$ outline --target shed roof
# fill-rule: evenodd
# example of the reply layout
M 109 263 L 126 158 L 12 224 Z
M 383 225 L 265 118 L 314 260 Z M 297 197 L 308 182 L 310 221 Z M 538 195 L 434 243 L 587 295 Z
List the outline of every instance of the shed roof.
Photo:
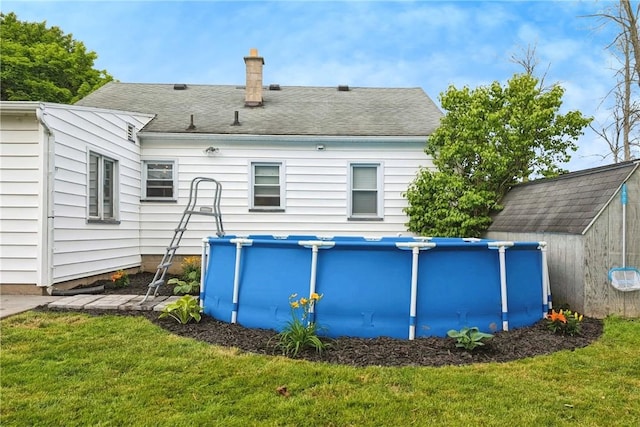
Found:
M 169 84 L 146 84 L 111 82 L 77 102 L 76 105 L 152 113 L 157 116 L 142 129 L 146 132 L 268 135 L 374 136 L 428 136 L 439 124 L 442 112 L 421 88 L 372 88 L 352 87 L 348 88 L 324 87 L 277 86 L 279 90 L 263 89 L 263 105 L 259 107 L 245 107 L 245 87 L 226 85 L 187 85 L 183 88 Z M 238 111 L 240 125 L 233 126 L 236 111 Z M 195 129 L 188 129 L 192 114 Z
M 517 185 L 510 190 L 502 201 L 504 209 L 495 215 L 488 231 L 539 232 L 551 232 L 575 234 L 583 234 L 598 215 L 606 206 L 622 185 L 640 165 L 640 161 L 636 160 L 564 174 L 554 178 L 537 180 Z

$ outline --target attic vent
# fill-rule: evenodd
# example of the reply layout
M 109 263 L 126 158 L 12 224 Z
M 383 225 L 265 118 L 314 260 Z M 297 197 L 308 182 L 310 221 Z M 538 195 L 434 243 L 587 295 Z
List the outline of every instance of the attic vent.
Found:
M 185 84 L 174 84 L 174 90 L 185 90 L 187 89 L 187 85 Z
M 135 127 L 133 124 L 129 123 L 127 123 L 127 140 L 135 143 Z
M 337 91 L 350 91 L 350 89 L 348 85 L 339 85 L 337 89 L 339 90 Z
M 280 91 L 281 89 L 280 85 L 278 84 L 270 84 L 269 86 L 269 90 L 274 91 Z

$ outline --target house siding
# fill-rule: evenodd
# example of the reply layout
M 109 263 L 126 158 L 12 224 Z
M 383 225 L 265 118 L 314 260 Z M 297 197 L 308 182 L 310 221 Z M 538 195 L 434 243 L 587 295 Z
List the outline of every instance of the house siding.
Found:
M 402 197 L 420 167 L 433 167 L 424 152 L 424 143 L 380 142 L 367 143 L 343 141 L 323 142 L 325 149 L 318 152 L 315 140 L 302 137 L 298 140 L 284 142 L 255 140 L 251 143 L 216 139 L 154 141 L 153 136 L 145 137 L 143 141 L 142 159 L 151 160 L 177 159 L 179 197 L 177 202 L 143 202 L 141 208 L 141 251 L 143 255 L 158 255 L 164 253 L 187 203 L 191 180 L 199 175 L 218 179 L 222 186 L 221 209 L 225 233 L 237 235 L 260 234 L 289 235 L 293 234 L 328 235 L 358 235 L 375 236 L 408 234 L 405 225 L 407 218 L 403 211 L 407 201 Z M 347 208 L 349 166 L 350 162 L 380 163 L 384 171 L 383 195 L 384 199 L 384 221 L 356 221 L 348 219 Z M 249 212 L 250 166 L 251 161 L 282 162 L 285 172 L 285 212 Z M 200 253 L 203 237 L 216 235 L 215 223 L 211 217 L 193 215 L 177 254 Z M 202 205 L 213 204 L 212 195 L 201 191 Z M 204 151 L 209 145 L 220 149 L 213 155 L 207 156 Z
M 2 222 L 0 229 L 0 284 L 43 284 L 46 279 L 43 262 L 42 249 L 45 242 L 45 232 L 46 210 L 42 203 L 45 183 L 42 173 L 43 149 L 45 136 L 33 110 L 11 114 L 2 114 L 0 125 L 0 215 Z
M 54 202 L 52 276 L 53 283 L 66 281 L 140 265 L 139 239 L 140 169 L 140 144 L 127 140 L 127 122 L 139 129 L 149 120 L 149 116 L 83 108 L 78 109 L 67 106 L 46 106 L 44 117 L 45 122 L 55 137 L 55 174 L 53 186 L 53 198 Z M 118 176 L 115 191 L 118 195 L 118 224 L 92 223 L 87 221 L 87 207 L 88 193 L 87 164 L 89 151 L 106 156 L 118 162 Z

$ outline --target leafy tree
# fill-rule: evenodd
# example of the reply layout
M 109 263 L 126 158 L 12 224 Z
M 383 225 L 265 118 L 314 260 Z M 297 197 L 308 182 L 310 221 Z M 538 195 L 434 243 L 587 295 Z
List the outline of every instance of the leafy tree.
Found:
M 92 68 L 97 55 L 94 51 L 87 51 L 83 43 L 73 39 L 71 34 L 65 35 L 59 27 L 46 28 L 46 22 L 34 23 L 19 21 L 14 13 L 0 14 L 0 53 L 2 60 L 0 65 L 1 99 L 13 101 L 22 100 L 45 101 L 63 103 L 72 103 L 85 96 L 114 78 L 105 71 Z
M 467 87 L 460 89 L 451 86 L 440 97 L 441 104 L 446 113 L 440 125 L 428 139 L 425 152 L 432 157 L 437 170 L 422 169 L 404 194 L 409 203 L 405 211 L 409 217 L 408 230 L 423 235 L 476 237 L 481 235 L 491 223 L 491 212 L 501 209 L 499 202 L 511 186 L 533 175 L 554 176 L 561 172 L 557 164 L 570 160 L 568 151 L 577 149 L 575 142 L 591 120 L 575 110 L 559 115 L 564 89 L 557 84 L 545 89 L 541 88 L 538 79 L 528 74 L 515 74 L 504 87 L 497 82 L 471 90 Z

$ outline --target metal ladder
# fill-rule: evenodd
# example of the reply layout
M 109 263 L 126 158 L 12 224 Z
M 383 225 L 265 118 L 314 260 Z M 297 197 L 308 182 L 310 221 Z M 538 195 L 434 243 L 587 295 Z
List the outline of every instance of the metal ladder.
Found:
M 201 177 L 197 177 L 192 180 L 190 187 L 189 199 L 178 226 L 174 231 L 174 234 L 170 244 L 166 249 L 165 253 L 149 286 L 146 294 L 140 304 L 144 303 L 153 292 L 153 297 L 157 296 L 160 286 L 164 284 L 166 275 L 172 263 L 190 219 L 192 215 L 202 215 L 214 217 L 216 225 L 216 235 L 223 238 L 224 232 L 220 208 L 221 184 L 216 180 L 211 178 Z M 214 201 L 212 206 L 203 206 L 198 208 L 197 204 L 199 187 L 203 183 L 213 183 L 215 187 Z

